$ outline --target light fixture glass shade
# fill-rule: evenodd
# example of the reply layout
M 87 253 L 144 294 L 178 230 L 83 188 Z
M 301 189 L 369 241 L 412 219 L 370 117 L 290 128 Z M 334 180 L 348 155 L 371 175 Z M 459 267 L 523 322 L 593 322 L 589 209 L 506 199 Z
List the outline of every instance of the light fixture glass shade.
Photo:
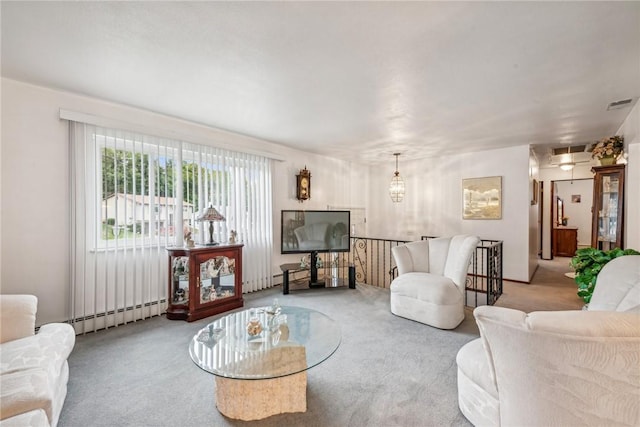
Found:
M 563 163 L 559 165 L 562 170 L 567 171 L 574 169 L 575 163 L 571 162 L 566 162 L 568 163 Z
M 196 219 L 199 221 L 209 221 L 209 237 L 210 237 L 209 241 L 206 245 L 212 246 L 213 245 L 217 245 L 213 238 L 213 230 L 214 232 L 213 222 L 220 221 L 225 221 L 225 217 L 218 212 L 211 204 L 208 208 L 204 209 L 202 215 Z
M 403 179 L 400 176 L 398 169 L 398 157 L 401 153 L 395 153 L 393 154 L 396 158 L 396 169 L 392 178 L 389 188 L 389 193 L 391 198 L 393 202 L 400 202 L 404 199 L 405 187 Z
M 389 187 L 389 194 L 393 202 L 400 202 L 404 199 L 405 187 L 403 179 L 400 176 L 398 171 L 396 171 L 393 176 Z

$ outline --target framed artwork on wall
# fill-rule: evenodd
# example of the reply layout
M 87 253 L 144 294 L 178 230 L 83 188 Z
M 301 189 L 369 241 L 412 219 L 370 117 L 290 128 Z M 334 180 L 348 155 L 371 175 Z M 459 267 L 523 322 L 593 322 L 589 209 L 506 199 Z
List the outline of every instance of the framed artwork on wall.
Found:
M 532 184 L 532 190 L 531 205 L 537 205 L 538 201 L 539 185 L 538 181 L 535 179 L 533 179 Z
M 462 180 L 463 192 L 463 219 L 483 219 L 488 220 L 501 219 L 501 209 L 502 205 L 501 198 L 502 176 L 493 176 L 495 177 L 469 178 Z

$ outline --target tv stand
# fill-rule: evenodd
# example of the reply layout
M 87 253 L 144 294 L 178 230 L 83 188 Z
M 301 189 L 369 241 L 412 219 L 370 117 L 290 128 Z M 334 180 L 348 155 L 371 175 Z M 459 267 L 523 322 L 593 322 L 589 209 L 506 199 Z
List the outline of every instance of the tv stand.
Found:
M 309 288 L 322 288 L 326 286 L 324 280 L 319 282 L 318 280 L 317 251 L 312 251 L 310 255 L 310 275 Z
M 334 266 L 324 266 L 319 268 L 316 266 L 317 258 L 317 252 L 311 252 L 311 262 L 309 267 L 301 267 L 300 263 L 290 263 L 279 265 L 283 273 L 283 294 L 289 294 L 290 287 L 289 272 L 304 271 L 308 270 L 310 273 L 310 279 L 308 285 L 309 288 L 340 287 L 348 286 L 351 290 L 356 288 L 355 273 L 355 266 L 352 264 L 348 264 L 348 278 L 343 277 L 330 279 L 330 283 L 328 286 L 325 278 L 319 281 L 318 278 L 318 270 L 320 269 L 324 270 L 334 268 Z M 344 265 L 337 267 L 339 271 L 344 271 Z

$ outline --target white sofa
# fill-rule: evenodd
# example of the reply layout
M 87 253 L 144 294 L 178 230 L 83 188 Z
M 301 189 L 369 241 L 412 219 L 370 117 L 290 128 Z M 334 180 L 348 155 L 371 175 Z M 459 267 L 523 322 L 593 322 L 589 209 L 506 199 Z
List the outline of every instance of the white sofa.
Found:
M 37 305 L 37 297 L 30 295 L 0 295 L 0 427 L 21 426 L 56 426 L 66 396 L 69 371 L 67 359 L 75 344 L 75 332 L 69 324 L 54 323 L 41 326 L 38 333 L 34 334 Z
M 392 254 L 398 270 L 398 276 L 390 284 L 390 307 L 393 314 L 443 329 L 455 329 L 464 319 L 464 301 L 466 276 L 471 257 L 479 242 L 478 237 L 465 235 L 437 238 L 412 242 L 392 248 Z
M 520 311 L 490 306 L 478 307 L 473 311 L 482 336 L 462 347 L 457 356 L 459 406 L 462 413 L 476 426 L 540 426 L 553 425 L 640 426 L 640 256 L 624 256 L 610 261 L 600 273 L 588 310 L 524 313 Z

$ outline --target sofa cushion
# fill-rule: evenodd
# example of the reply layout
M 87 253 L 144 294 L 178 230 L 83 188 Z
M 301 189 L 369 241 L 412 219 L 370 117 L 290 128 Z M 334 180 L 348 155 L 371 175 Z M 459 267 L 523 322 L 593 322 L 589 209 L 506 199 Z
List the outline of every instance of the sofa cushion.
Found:
M 14 371 L 0 375 L 0 419 L 6 419 L 32 410 L 43 409 L 46 413 L 48 419 L 52 418 L 53 393 L 49 382 L 48 373 L 43 369 L 34 368 Z
M 0 295 L 0 343 L 6 342 L 34 335 L 37 306 L 37 298 L 32 295 Z
M 59 377 L 62 368 L 75 345 L 75 334 L 73 329 L 69 324 L 55 323 L 42 326 L 38 334 L 28 337 L 8 342 L 2 344 L 0 354 L 0 375 L 27 369 L 45 369 L 53 379 Z
M 46 413 L 41 409 L 37 409 L 28 412 L 17 415 L 13 417 L 0 420 L 0 427 L 49 427 L 50 425 Z
M 73 329 L 69 324 L 55 323 L 42 326 L 38 334 L 28 337 L 4 343 L 0 347 L 0 394 L 2 402 L 2 418 L 7 417 L 38 408 L 44 409 L 51 425 L 55 425 L 66 395 L 66 384 L 68 380 L 68 368 L 67 359 L 75 344 L 75 334 Z
M 439 305 L 443 305 L 462 304 L 463 295 L 452 280 L 446 277 L 432 274 L 431 273 L 414 272 L 410 273 L 406 273 L 394 279 L 390 286 L 391 293 L 412 298 Z
M 48 427 L 52 424 L 49 424 L 49 420 L 46 413 L 41 409 L 34 409 L 33 411 L 25 412 L 24 414 L 20 414 L 10 418 L 5 418 L 4 420 L 0 420 L 0 427 Z
M 616 258 L 612 260 L 604 266 L 598 275 L 596 285 L 589 306 L 589 311 L 601 311 L 640 312 L 640 255 L 627 255 Z
M 640 315 L 632 313 L 579 311 L 535 312 L 528 315 L 519 311 L 491 306 L 475 308 L 474 314 L 487 350 L 487 356 L 493 364 L 500 403 L 500 421 L 502 425 L 640 425 L 640 372 L 638 366 L 640 358 Z

